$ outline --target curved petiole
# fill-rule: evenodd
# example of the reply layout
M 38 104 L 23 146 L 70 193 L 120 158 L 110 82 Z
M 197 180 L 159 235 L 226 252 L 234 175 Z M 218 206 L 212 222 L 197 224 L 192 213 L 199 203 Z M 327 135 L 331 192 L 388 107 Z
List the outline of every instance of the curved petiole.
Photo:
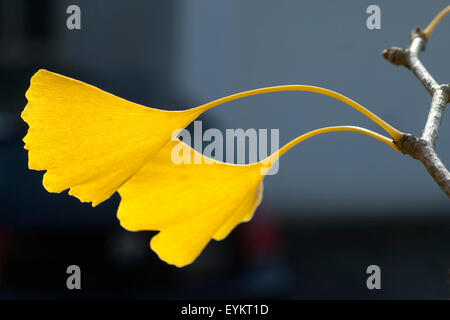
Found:
M 300 91 L 313 92 L 328 96 L 343 102 L 355 109 L 376 123 L 390 134 L 396 142 L 400 140 L 404 134 L 389 124 L 369 110 L 353 100 L 341 94 L 331 90 L 319 87 L 307 85 L 283 85 L 281 86 L 275 86 L 256 89 L 238 93 L 218 99 L 200 106 L 197 108 L 203 111 L 211 109 L 221 104 L 249 96 L 272 92 L 287 91 Z
M 272 154 L 261 162 L 268 163 L 273 163 L 276 161 L 288 151 L 298 144 L 314 136 L 321 134 L 330 132 L 347 131 L 358 132 L 366 135 L 376 139 L 388 145 L 398 152 L 400 152 L 395 143 L 390 139 L 382 135 L 367 129 L 355 126 L 331 126 L 314 130 L 304 134 L 292 140 L 277 151 Z
M 436 27 L 447 14 L 450 13 L 450 6 L 447 6 L 447 7 L 440 11 L 435 17 L 424 30 L 423 32 L 426 38 L 429 39 L 431 36 L 433 32 Z

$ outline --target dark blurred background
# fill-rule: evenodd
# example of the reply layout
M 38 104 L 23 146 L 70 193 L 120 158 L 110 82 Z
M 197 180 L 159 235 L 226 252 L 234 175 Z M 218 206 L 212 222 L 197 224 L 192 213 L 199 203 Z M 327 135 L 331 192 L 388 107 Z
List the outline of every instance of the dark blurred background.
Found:
M 450 295 L 450 203 L 419 162 L 395 152 L 375 140 L 352 133 L 342 133 L 319 136 L 301 144 L 281 160 L 279 174 L 266 178 L 264 200 L 252 221 L 240 226 L 224 241 L 211 243 L 194 264 L 182 269 L 164 264 L 149 248 L 150 232 L 131 233 L 122 229 L 115 216 L 119 199 L 117 195 L 94 209 L 67 195 L 46 193 L 41 183 L 43 173 L 27 170 L 27 155 L 22 141 L 28 126 L 20 119 L 30 78 L 40 67 L 81 80 L 137 103 L 167 109 L 187 108 L 236 92 L 269 85 L 306 84 L 323 86 L 340 92 L 361 103 L 401 130 L 420 134 L 428 112 L 430 96 L 408 70 L 390 65 L 380 55 L 382 49 L 395 45 L 406 47 L 410 30 L 417 26 L 425 27 L 448 1 L 270 1 L 266 0 L 230 1 L 191 0 L 187 1 L 50 1 L 0 0 L 0 299 L 25 298 L 268 298 L 307 299 L 382 298 L 386 299 L 429 298 L 448 299 Z M 329 125 L 350 124 L 382 131 L 359 114 L 337 101 L 310 93 L 278 93 L 244 99 L 210 111 L 203 118 L 205 126 L 221 128 L 280 128 L 280 145 L 309 130 Z M 424 63 L 439 83 L 450 82 L 450 17 L 437 27 L 422 57 Z M 438 141 L 438 152 L 446 164 L 450 166 L 450 124 L 446 115 Z M 66 267 L 72 264 L 80 265 L 82 272 L 82 291 L 66 289 Z M 375 3 L 381 7 L 381 30 L 366 29 L 366 7 Z M 366 267 L 373 264 L 380 265 L 382 290 L 366 289 Z M 76 3 L 81 9 L 81 30 L 67 30 L 66 7 Z

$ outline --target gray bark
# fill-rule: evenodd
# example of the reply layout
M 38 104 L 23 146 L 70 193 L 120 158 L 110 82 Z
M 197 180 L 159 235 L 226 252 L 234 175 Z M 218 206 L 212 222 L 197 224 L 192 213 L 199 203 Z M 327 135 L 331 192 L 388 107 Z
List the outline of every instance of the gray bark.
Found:
M 396 47 L 384 50 L 382 54 L 389 62 L 395 65 L 402 65 L 410 69 L 419 81 L 423 84 L 426 89 L 432 96 L 432 100 L 427 120 L 423 132 L 422 137 L 418 138 L 411 134 L 405 133 L 401 141 L 397 141 L 396 144 L 403 153 L 407 154 L 423 163 L 429 173 L 437 183 L 445 194 L 450 198 L 450 173 L 439 158 L 435 151 L 435 146 L 443 116 L 450 96 L 450 86 L 447 84 L 439 85 L 422 63 L 419 58 L 419 53 L 425 50 L 427 40 L 423 33 L 418 29 L 414 29 L 410 36 L 410 44 L 407 49 Z

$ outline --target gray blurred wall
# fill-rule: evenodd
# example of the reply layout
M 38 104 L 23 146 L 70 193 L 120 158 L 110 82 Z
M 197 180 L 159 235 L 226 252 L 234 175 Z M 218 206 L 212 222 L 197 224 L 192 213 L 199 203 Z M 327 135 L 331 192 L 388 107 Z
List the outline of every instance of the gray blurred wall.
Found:
M 178 1 L 137 1 L 129 5 L 119 1 L 85 1 L 75 1 L 82 9 L 82 30 L 74 32 L 65 29 L 65 7 L 72 1 L 60 1 L 53 11 L 52 21 L 56 42 L 37 42 L 42 52 L 53 52 L 54 57 L 41 57 L 39 52 L 20 57 L 12 50 L 21 44 L 14 43 L 10 50 L 1 51 L 3 63 L 28 61 L 33 64 L 50 60 L 57 64 L 70 66 L 71 74 L 120 96 L 145 105 L 170 109 L 191 107 L 236 92 L 270 85 L 297 84 L 317 85 L 338 91 L 367 107 L 400 130 L 420 134 L 426 119 L 431 98 L 422 86 L 407 69 L 392 66 L 381 57 L 381 50 L 391 46 L 407 46 L 409 30 L 417 26 L 425 27 L 438 11 L 449 3 L 444 1 L 294 1 L 282 0 L 220 1 L 200 0 Z M 296 147 L 281 160 L 279 174 L 265 179 L 265 203 L 282 208 L 296 208 L 337 212 L 360 210 L 374 211 L 390 208 L 418 209 L 448 207 L 448 200 L 420 163 L 394 151 L 384 144 L 356 133 L 333 133 L 313 138 Z M 209 111 L 205 117 L 220 128 L 280 128 L 280 145 L 309 130 L 330 125 L 358 125 L 385 133 L 360 114 L 338 101 L 312 93 L 276 93 L 243 99 Z M 438 26 L 422 57 L 425 65 L 439 82 L 450 82 L 450 17 Z M 445 164 L 450 166 L 450 119 L 446 116 L 440 131 L 437 149 Z M 366 9 L 371 3 L 381 6 L 381 30 L 366 29 Z M 158 98 L 156 93 L 165 91 L 167 96 Z M 19 38 L 12 33 L 11 39 Z
M 400 130 L 421 134 L 432 98 L 408 70 L 390 65 L 380 54 L 383 49 L 392 46 L 407 46 L 409 32 L 416 26 L 424 27 L 449 2 L 443 1 L 268 1 L 218 1 L 196 0 L 183 2 L 178 8 L 175 31 L 176 49 L 174 75 L 179 88 L 196 96 L 201 103 L 239 91 L 265 86 L 287 84 L 306 84 L 322 86 L 342 93 L 364 105 Z M 304 205 L 306 210 L 335 208 L 337 212 L 365 207 L 369 211 L 394 207 L 417 208 L 448 206 L 448 200 L 420 163 L 409 158 L 370 138 L 354 133 L 332 133 L 314 138 L 300 145 L 281 159 L 279 174 L 265 179 L 265 200 L 282 207 L 298 207 Z M 362 126 L 384 133 L 381 129 L 347 106 L 330 98 L 308 93 L 281 93 L 248 98 L 208 112 L 210 116 L 219 118 L 224 128 L 280 128 L 281 144 L 309 130 L 324 126 L 346 124 Z M 450 82 L 450 18 L 438 25 L 422 57 L 425 64 L 439 83 Z M 450 165 L 450 119 L 446 116 L 440 131 L 437 150 L 446 165 Z M 366 29 L 366 9 L 372 3 L 381 7 L 381 30 Z

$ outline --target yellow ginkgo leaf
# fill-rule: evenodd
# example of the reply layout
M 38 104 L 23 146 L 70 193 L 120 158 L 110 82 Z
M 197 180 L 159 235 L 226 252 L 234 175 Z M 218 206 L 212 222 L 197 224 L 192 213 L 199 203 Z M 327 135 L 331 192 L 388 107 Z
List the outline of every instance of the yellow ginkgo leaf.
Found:
M 149 230 L 162 230 L 159 234 L 152 239 L 151 245 L 161 258 L 169 263 L 181 266 L 191 263 L 213 237 L 219 240 L 224 238 L 237 224 L 244 220 L 250 220 L 262 197 L 262 184 L 261 163 L 246 165 L 233 165 L 207 159 L 210 164 L 205 163 L 205 157 L 194 150 L 179 140 L 175 140 L 166 145 L 159 154 L 118 190 L 122 198 L 118 211 L 118 217 L 122 226 L 130 231 Z M 182 145 L 185 152 L 190 152 L 191 164 L 181 163 L 176 165 L 172 160 L 172 153 L 178 144 Z M 195 153 L 204 159 L 202 164 L 194 164 Z
M 91 202 L 94 206 L 107 199 L 128 179 L 156 154 L 170 140 L 174 130 L 185 127 L 201 113 L 200 108 L 181 111 L 166 111 L 145 107 L 125 100 L 82 82 L 44 70 L 40 70 L 32 77 L 30 87 L 26 94 L 28 103 L 21 116 L 29 125 L 28 135 L 24 138 L 25 147 L 29 152 L 29 169 L 46 170 L 43 182 L 46 189 L 51 192 L 60 192 L 69 188 L 71 194 L 83 201 Z
M 334 131 L 354 131 L 366 134 L 386 143 L 396 150 L 397 148 L 392 140 L 371 131 L 358 127 L 343 126 L 324 128 L 312 131 L 293 140 L 271 156 L 257 163 L 245 165 L 228 164 L 210 159 L 200 154 L 179 140 L 175 140 L 166 145 L 158 155 L 122 186 L 118 189 L 122 199 L 118 211 L 118 218 L 122 226 L 130 231 L 151 230 L 161 231 L 151 241 L 151 248 L 166 262 L 181 267 L 194 261 L 211 239 L 222 240 L 241 222 L 250 220 L 262 199 L 263 179 L 265 175 L 278 158 L 298 143 L 318 134 Z M 174 152 L 181 152 L 188 155 L 187 160 L 182 163 L 173 160 Z M 201 164 L 193 160 L 198 157 L 202 158 Z

